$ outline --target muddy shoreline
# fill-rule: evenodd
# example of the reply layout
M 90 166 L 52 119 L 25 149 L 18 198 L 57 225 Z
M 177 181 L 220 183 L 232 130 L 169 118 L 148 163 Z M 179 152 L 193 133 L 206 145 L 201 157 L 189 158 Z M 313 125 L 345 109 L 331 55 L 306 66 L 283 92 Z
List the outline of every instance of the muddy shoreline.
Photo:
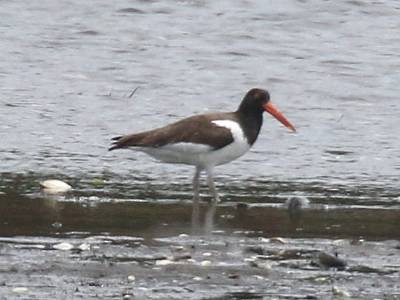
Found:
M 318 205 L 290 212 L 285 205 L 223 202 L 214 207 L 206 201 L 196 208 L 189 202 L 128 201 L 93 203 L 70 201 L 66 198 L 39 197 L 2 193 L 0 197 L 2 221 L 0 225 L 0 299 L 79 299 L 99 298 L 104 299 L 331 299 L 339 297 L 359 299 L 399 299 L 400 245 L 397 234 L 398 211 L 387 209 L 322 209 Z

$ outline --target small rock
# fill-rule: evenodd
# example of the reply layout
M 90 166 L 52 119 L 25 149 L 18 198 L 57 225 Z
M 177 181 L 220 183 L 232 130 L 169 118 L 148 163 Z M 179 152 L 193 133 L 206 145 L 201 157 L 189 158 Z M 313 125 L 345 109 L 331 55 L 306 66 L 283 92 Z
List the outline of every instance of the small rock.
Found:
M 335 255 L 336 256 L 323 252 L 319 252 L 318 257 L 317 256 L 318 261 L 313 263 L 316 265 L 320 267 L 327 268 L 336 268 L 339 270 L 344 270 L 347 264 L 345 261 L 339 258 Z
M 301 258 L 303 255 L 301 250 L 293 249 L 288 249 L 286 250 L 281 250 L 277 252 L 275 256 L 275 260 L 282 260 L 297 259 Z
M 345 239 L 336 239 L 338 240 L 334 240 L 332 243 L 333 245 L 338 246 L 343 246 L 347 244 L 349 242 Z
M 230 273 L 229 275 L 228 273 L 228 278 L 231 279 L 239 279 L 240 277 L 240 275 L 236 273 Z
M 247 210 L 249 207 L 250 206 L 246 203 L 238 203 L 236 206 L 237 209 L 240 210 Z
M 333 285 L 332 290 L 333 295 L 341 297 L 351 297 L 350 293 L 345 290 L 340 288 L 336 286 L 334 286 Z
M 331 279 L 327 277 L 317 277 L 313 279 L 315 280 L 313 281 L 320 283 L 324 283 L 328 281 L 329 280 Z
M 270 238 L 269 240 L 271 243 L 282 244 L 286 244 L 286 242 L 283 238 L 279 237 L 272 237 L 274 238 Z
M 270 241 L 270 239 L 269 238 L 259 237 L 256 239 L 260 242 L 265 243 L 269 243 Z
M 99 178 L 94 178 L 91 182 L 92 185 L 99 188 L 99 187 L 103 187 L 105 182 L 103 179 Z
M 164 259 L 160 260 L 157 260 L 155 264 L 155 265 L 160 266 L 164 266 L 169 265 L 174 263 L 174 262 L 168 259 Z
M 362 245 L 365 241 L 365 240 L 361 238 L 359 239 L 354 239 L 350 241 L 351 246 L 352 245 L 357 245 L 355 246 Z
M 122 296 L 122 299 L 124 300 L 128 300 L 133 299 L 134 295 L 132 293 L 128 292 L 124 292 Z
M 58 229 L 62 227 L 64 225 L 62 223 L 58 222 L 54 222 L 52 225 L 52 227 Z
M 204 278 L 197 276 L 192 278 L 194 281 L 200 281 Z
M 266 270 L 272 270 L 272 265 L 265 261 L 256 261 L 250 264 L 252 265 L 250 266 Z
M 68 184 L 60 180 L 54 179 L 49 179 L 51 180 L 47 180 L 40 182 L 40 185 L 45 193 L 52 194 L 59 194 L 64 193 L 72 189 L 72 187 Z
M 189 254 L 183 254 L 181 255 L 177 255 L 172 257 L 172 260 L 175 261 L 188 260 L 192 259 L 192 256 Z
M 79 245 L 78 248 L 83 251 L 87 251 L 90 250 L 90 244 L 86 243 L 83 243 Z
M 385 275 L 386 274 L 391 274 L 397 272 L 397 270 L 389 270 L 379 269 L 363 265 L 357 265 L 349 268 L 348 267 L 348 272 L 368 273 L 373 273 Z
M 249 246 L 245 248 L 245 251 L 249 253 L 253 253 L 259 255 L 264 255 L 266 252 L 264 248 L 265 247 L 257 246 Z
M 131 281 L 132 282 L 136 280 L 136 277 L 134 275 L 130 275 L 127 277 L 128 281 Z
M 172 246 L 172 248 L 171 246 L 172 250 L 176 252 L 180 252 L 186 250 L 186 248 L 182 246 Z

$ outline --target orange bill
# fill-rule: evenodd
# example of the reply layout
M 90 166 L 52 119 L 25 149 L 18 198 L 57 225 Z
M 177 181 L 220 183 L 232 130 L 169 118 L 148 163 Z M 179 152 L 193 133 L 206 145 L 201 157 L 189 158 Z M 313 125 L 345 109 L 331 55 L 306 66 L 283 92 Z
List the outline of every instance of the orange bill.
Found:
M 262 107 L 264 108 L 264 109 L 273 116 L 285 126 L 290 129 L 294 132 L 296 131 L 295 127 L 291 124 L 289 120 L 279 111 L 275 105 L 273 105 L 270 101 Z

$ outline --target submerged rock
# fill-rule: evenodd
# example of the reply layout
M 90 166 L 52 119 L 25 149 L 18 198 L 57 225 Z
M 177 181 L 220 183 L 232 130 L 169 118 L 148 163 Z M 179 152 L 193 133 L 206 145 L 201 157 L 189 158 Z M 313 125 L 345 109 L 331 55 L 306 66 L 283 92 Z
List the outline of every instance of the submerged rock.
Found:
M 385 275 L 386 274 L 390 274 L 398 272 L 397 270 L 388 270 L 380 269 L 363 265 L 358 265 L 348 268 L 348 272 L 368 273 L 373 273 Z
M 285 244 L 287 243 L 286 240 L 282 239 L 284 238 L 278 237 L 273 237 L 269 239 L 269 242 L 272 243 L 281 244 Z
M 344 260 L 337 257 L 337 255 L 331 255 L 327 253 L 323 252 L 319 252 L 319 253 L 316 260 L 311 263 L 313 265 L 319 266 L 319 267 L 328 269 L 331 268 L 335 268 L 339 270 L 344 270 L 347 264 Z
M 156 266 L 164 266 L 169 265 L 175 263 L 172 260 L 168 259 L 161 259 L 163 260 L 158 260 L 155 262 Z
M 72 187 L 68 184 L 60 180 L 54 179 L 49 179 L 51 180 L 47 180 L 40 182 L 40 185 L 44 192 L 50 194 L 57 194 L 64 193 L 72 189 Z

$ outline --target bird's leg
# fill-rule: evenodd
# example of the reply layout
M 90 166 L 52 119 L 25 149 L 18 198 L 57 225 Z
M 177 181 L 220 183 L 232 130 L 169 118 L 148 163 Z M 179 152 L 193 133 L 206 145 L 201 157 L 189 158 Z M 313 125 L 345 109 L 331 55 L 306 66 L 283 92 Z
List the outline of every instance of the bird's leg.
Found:
M 193 190 L 194 194 L 193 199 L 192 220 L 192 229 L 193 233 L 197 233 L 199 226 L 200 222 L 199 221 L 199 212 L 200 214 L 199 207 L 199 180 L 200 174 L 202 170 L 200 167 L 196 167 L 195 172 L 193 179 Z
M 214 228 L 214 220 L 216 212 L 217 205 L 217 201 L 212 201 L 209 205 L 207 212 L 206 210 L 204 225 L 204 230 L 207 235 L 211 234 Z
M 194 195 L 193 200 L 196 202 L 200 201 L 199 200 L 199 189 L 200 185 L 199 182 L 200 174 L 202 170 L 202 168 L 198 167 L 196 167 L 195 172 L 193 179 L 193 189 Z
M 207 182 L 209 189 L 213 196 L 215 202 L 219 202 L 220 200 L 219 196 L 215 187 L 213 179 L 213 172 L 212 168 L 207 168 Z

